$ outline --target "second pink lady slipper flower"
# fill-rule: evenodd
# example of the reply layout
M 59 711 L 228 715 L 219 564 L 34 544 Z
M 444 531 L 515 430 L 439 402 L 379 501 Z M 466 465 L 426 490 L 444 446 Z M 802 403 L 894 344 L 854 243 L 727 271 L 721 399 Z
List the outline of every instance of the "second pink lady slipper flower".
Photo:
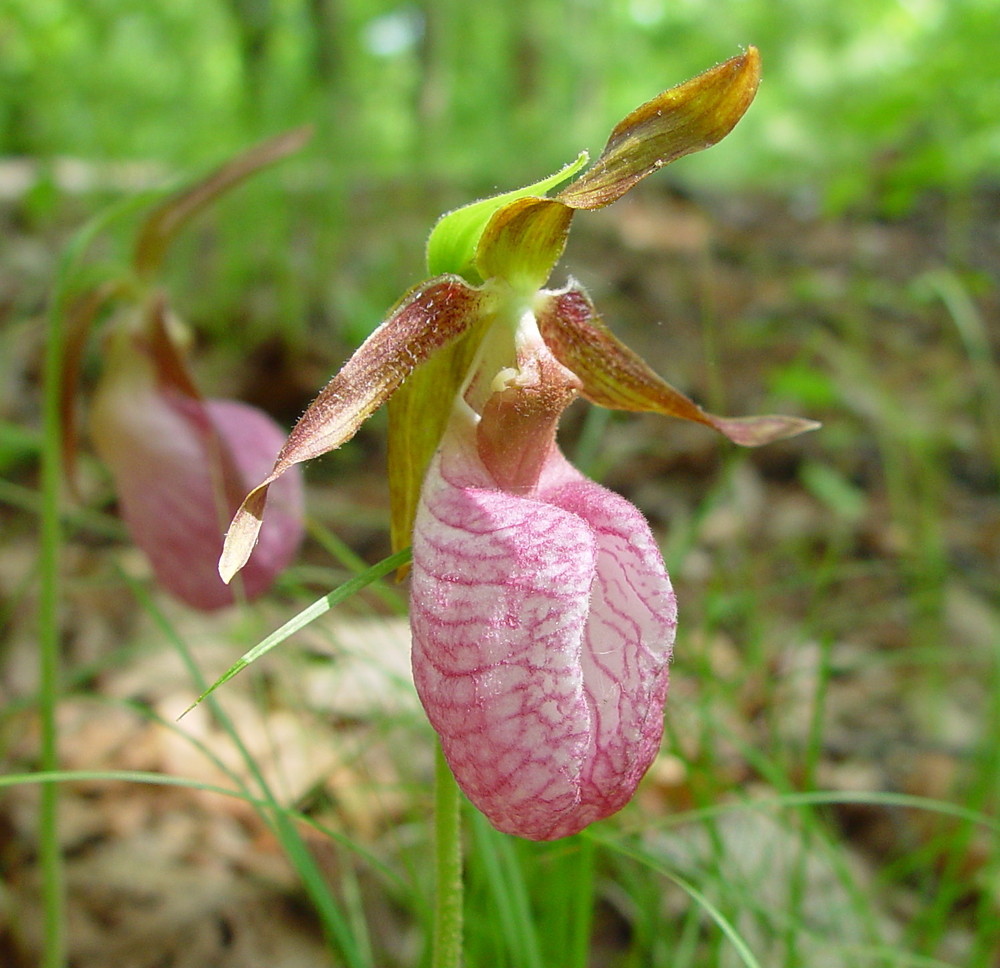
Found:
M 471 801 L 502 831 L 541 841 L 566 836 L 618 810 L 628 801 L 659 748 L 676 618 L 676 600 L 654 537 L 640 512 L 623 498 L 586 479 L 561 456 L 555 437 L 560 414 L 577 395 L 606 408 L 660 413 L 709 425 L 739 444 L 754 446 L 812 429 L 815 423 L 791 417 L 724 418 L 708 413 L 660 378 L 607 329 L 584 290 L 572 280 L 561 290 L 544 287 L 563 250 L 574 211 L 608 206 L 648 174 L 679 157 L 714 144 L 733 128 L 754 97 L 759 78 L 759 55 L 753 48 L 644 104 L 617 125 L 597 162 L 560 192 L 547 194 L 581 170 L 587 155 L 543 182 L 467 206 L 441 218 L 427 243 L 431 278 L 406 295 L 324 389 L 295 426 L 269 476 L 247 496 L 228 532 L 219 570 L 227 581 L 244 565 L 254 548 L 269 487 L 294 465 L 343 445 L 378 406 L 389 399 L 389 476 L 394 545 L 413 548 L 411 588 L 412 667 L 416 688 L 456 779 Z
M 115 303 L 117 309 L 104 324 L 101 373 L 90 402 L 88 428 L 96 451 L 111 473 L 122 517 L 136 545 L 144 551 L 159 585 L 191 608 L 213 610 L 262 595 L 297 554 L 303 533 L 303 491 L 300 473 L 291 473 L 276 486 L 273 512 L 262 531 L 258 554 L 243 575 L 239 590 L 224 583 L 216 570 L 224 528 L 246 491 L 272 464 L 286 434 L 267 414 L 239 400 L 205 399 L 196 387 L 187 363 L 183 324 L 169 311 L 167 298 L 153 283 L 170 243 L 190 219 L 221 194 L 264 167 L 300 148 L 309 132 L 301 129 L 271 138 L 232 159 L 192 186 L 170 195 L 145 218 L 138 233 L 129 273 L 87 292 L 71 309 L 71 334 L 62 383 L 63 436 L 71 478 L 76 442 L 75 395 L 84 347 L 100 312 Z
M 237 595 L 221 579 L 216 570 L 225 518 L 232 514 L 248 486 L 266 472 L 284 440 L 284 432 L 267 414 L 239 400 L 203 399 L 190 378 L 163 301 L 153 298 L 149 303 L 114 319 L 106 338 L 103 370 L 89 409 L 89 432 L 96 450 L 114 478 L 120 512 L 134 542 L 145 552 L 159 585 L 192 608 L 207 611 L 234 604 Z M 266 592 L 295 556 L 303 534 L 303 490 L 300 474 L 290 474 L 277 483 L 273 511 L 261 533 L 259 551 L 242 576 L 242 596 L 251 601 Z

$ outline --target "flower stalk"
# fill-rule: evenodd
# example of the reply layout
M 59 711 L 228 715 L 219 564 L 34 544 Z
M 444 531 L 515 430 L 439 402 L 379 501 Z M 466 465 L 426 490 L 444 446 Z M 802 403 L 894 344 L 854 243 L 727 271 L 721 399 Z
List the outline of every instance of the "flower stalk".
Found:
M 439 744 L 435 746 L 435 842 L 435 893 L 432 962 L 432 968 L 461 968 L 463 929 L 463 870 L 461 828 L 461 794 Z

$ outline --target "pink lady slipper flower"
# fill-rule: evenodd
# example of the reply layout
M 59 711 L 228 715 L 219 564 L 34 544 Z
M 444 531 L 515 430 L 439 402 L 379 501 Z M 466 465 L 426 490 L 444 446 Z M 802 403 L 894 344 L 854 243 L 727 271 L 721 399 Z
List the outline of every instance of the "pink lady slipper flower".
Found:
M 147 554 L 159 585 L 191 607 L 209 611 L 234 603 L 234 589 L 223 582 L 216 569 L 225 525 L 249 487 L 268 471 L 286 434 L 267 414 L 239 401 L 202 399 L 185 371 L 183 361 L 172 338 L 162 302 L 157 301 L 119 319 L 107 337 L 104 369 L 90 405 L 89 432 L 98 454 L 113 474 L 121 514 L 135 543 Z M 295 556 L 303 536 L 303 488 L 300 474 L 290 474 L 276 485 L 273 513 L 261 532 L 259 552 L 243 574 L 241 594 L 249 600 L 263 594 Z
M 303 535 L 303 499 L 301 473 L 290 474 L 275 486 L 273 513 L 261 532 L 259 552 L 234 589 L 222 581 L 217 569 L 224 528 L 249 487 L 269 471 L 286 433 L 268 415 L 240 401 L 203 399 L 188 372 L 179 322 L 169 314 L 164 297 L 148 284 L 172 237 L 193 214 L 241 179 L 300 146 L 308 132 L 298 131 L 269 140 L 228 163 L 196 186 L 170 198 L 146 220 L 136 244 L 132 278 L 99 288 L 78 302 L 64 388 L 63 414 L 70 459 L 75 443 L 72 403 L 84 343 L 98 312 L 111 298 L 126 302 L 107 324 L 101 375 L 90 403 L 88 427 L 95 449 L 112 474 L 122 517 L 133 539 L 148 557 L 159 585 L 192 608 L 211 610 L 262 594 L 296 554 Z
M 254 546 L 268 490 L 292 465 L 342 445 L 374 409 L 389 398 L 390 491 L 395 545 L 412 542 L 411 621 L 415 686 L 457 781 L 473 803 L 502 831 L 537 840 L 567 836 L 623 807 L 658 751 L 676 617 L 674 594 L 653 535 L 638 509 L 584 477 L 565 460 L 554 441 L 560 413 L 578 395 L 604 407 L 677 416 L 713 427 L 739 444 L 756 445 L 798 433 L 816 424 L 791 417 L 724 418 L 707 413 L 665 382 L 606 328 L 583 289 L 573 281 L 560 290 L 543 288 L 563 250 L 574 211 L 609 205 L 644 177 L 675 158 L 713 144 L 731 130 L 749 105 L 758 84 L 758 55 L 753 49 L 644 104 L 618 124 L 596 164 L 551 198 L 546 193 L 582 169 L 586 156 L 537 185 L 471 205 L 442 217 L 427 243 L 431 279 L 409 292 L 324 389 L 293 430 L 271 473 L 246 499 L 230 527 L 219 569 L 227 579 L 245 564 Z

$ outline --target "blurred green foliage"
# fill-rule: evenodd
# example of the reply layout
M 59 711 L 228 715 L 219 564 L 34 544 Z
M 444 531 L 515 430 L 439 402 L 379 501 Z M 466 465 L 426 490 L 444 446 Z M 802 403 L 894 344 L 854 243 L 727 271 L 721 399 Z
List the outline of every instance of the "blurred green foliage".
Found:
M 753 43 L 762 50 L 765 84 L 725 158 L 711 153 L 682 169 L 704 179 L 818 187 L 828 205 L 871 204 L 891 211 L 904 208 L 926 187 L 962 191 L 999 169 L 1000 139 L 996 102 L 1000 81 L 1000 4 L 995 0 L 711 0 L 421 0 L 52 0 L 4 0 L 0 22 L 0 154 L 49 158 L 60 154 L 95 159 L 152 159 L 174 165 L 216 161 L 264 134 L 309 120 L 319 126 L 314 153 L 342 179 L 430 174 L 490 189 L 531 179 L 571 159 L 580 148 L 599 149 L 611 123 L 648 97 Z
M 0 159 L 27 159 L 33 177 L 17 204 L 30 226 L 78 224 L 109 201 L 138 187 L 175 188 L 262 138 L 307 122 L 317 130 L 307 150 L 227 200 L 172 252 L 168 273 L 189 317 L 208 338 L 244 348 L 275 340 L 289 346 L 325 345 L 336 360 L 346 348 L 330 345 L 332 331 L 354 346 L 371 330 L 398 295 L 424 275 L 422 242 L 438 214 L 479 197 L 530 183 L 587 150 L 596 156 L 615 121 L 655 94 L 754 44 L 761 49 L 764 80 L 755 103 L 723 146 L 672 165 L 666 178 L 682 185 L 777 190 L 813 211 L 903 214 L 928 190 L 946 195 L 960 222 L 967 198 L 1000 171 L 1000 126 L 994 106 L 1000 83 L 1000 0 L 650 0 L 412 0 L 0 0 Z M 23 286 L 14 301 L 28 311 L 42 299 L 38 286 Z

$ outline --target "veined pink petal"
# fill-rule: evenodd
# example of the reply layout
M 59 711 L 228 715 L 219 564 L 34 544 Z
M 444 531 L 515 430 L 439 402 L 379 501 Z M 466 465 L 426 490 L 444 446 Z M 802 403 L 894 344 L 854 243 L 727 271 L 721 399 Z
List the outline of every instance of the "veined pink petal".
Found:
M 235 592 L 220 579 L 217 568 L 225 527 L 243 492 L 270 469 L 286 435 L 267 415 L 244 403 L 224 400 L 203 401 L 157 385 L 141 359 L 130 373 L 107 373 L 91 407 L 90 429 L 97 451 L 113 473 L 123 518 L 136 544 L 147 554 L 160 585 L 193 608 L 210 610 L 233 603 Z M 258 553 L 243 574 L 243 590 L 248 599 L 262 594 L 294 556 L 302 539 L 302 479 L 297 470 L 275 483 L 272 493 L 273 510 L 262 529 Z
M 553 448 L 533 493 L 514 494 L 501 491 L 477 455 L 473 429 L 455 419 L 428 474 L 414 532 L 411 610 L 414 682 L 457 781 L 473 803 L 502 831 L 541 841 L 567 836 L 621 808 L 630 798 L 659 748 L 676 614 L 676 602 L 655 541 L 642 515 L 629 502 L 583 477 Z

